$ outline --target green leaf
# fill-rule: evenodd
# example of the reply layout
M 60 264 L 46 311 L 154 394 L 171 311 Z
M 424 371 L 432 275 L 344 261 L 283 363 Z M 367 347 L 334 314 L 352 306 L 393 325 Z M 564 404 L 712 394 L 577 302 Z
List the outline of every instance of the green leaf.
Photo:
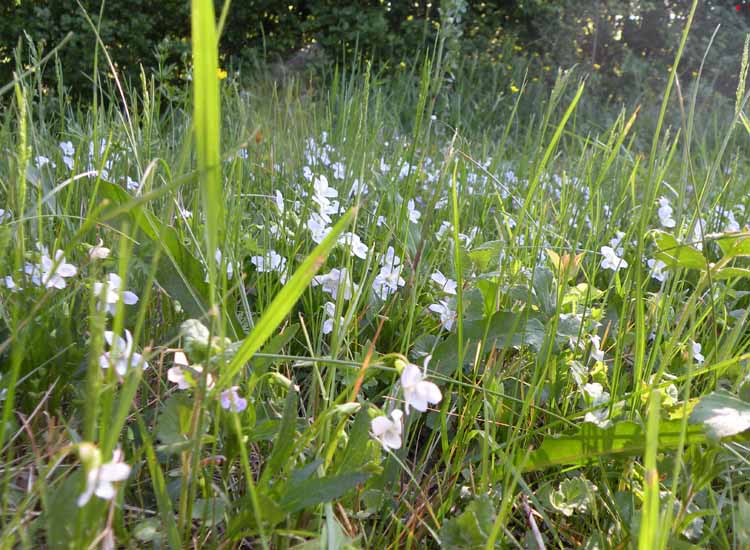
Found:
M 150 518 L 140 522 L 133 527 L 133 536 L 141 542 L 153 542 L 158 541 L 164 537 L 161 531 L 161 522 L 155 518 Z
M 295 436 L 298 402 L 298 394 L 295 390 L 290 389 L 287 396 L 281 422 L 278 433 L 275 439 L 274 447 L 263 471 L 259 484 L 263 485 L 268 483 L 273 475 L 279 472 L 288 462 L 295 444 Z
M 552 507 L 566 516 L 570 517 L 576 512 L 586 513 L 593 502 L 597 487 L 590 481 L 581 476 L 562 481 L 557 490 L 551 492 L 549 496 L 549 501 Z
M 160 444 L 155 448 L 160 452 L 170 454 L 178 453 L 186 449 L 191 443 L 188 437 L 193 409 L 193 400 L 183 393 L 176 393 L 169 397 L 162 407 L 157 423 L 156 436 Z M 209 421 L 203 421 L 204 432 L 208 430 L 210 425 Z M 204 410 L 205 415 L 210 414 Z
M 737 267 L 725 267 L 718 270 L 712 272 L 712 278 L 715 280 L 721 280 L 735 278 L 750 278 L 750 269 Z
M 495 520 L 495 509 L 490 498 L 485 494 L 470 503 L 461 514 L 445 522 L 440 531 L 441 544 L 442 548 L 449 548 L 461 550 L 477 550 L 484 549 Z
M 707 262 L 702 252 L 689 245 L 679 243 L 675 236 L 669 233 L 659 230 L 653 230 L 651 234 L 658 249 L 656 254 L 656 258 L 661 260 L 669 267 L 679 267 L 692 269 L 705 270 L 707 267 Z
M 701 398 L 694 408 L 689 419 L 690 423 L 703 425 L 707 434 L 713 439 L 733 436 L 750 429 L 750 404 L 724 391 L 717 391 Z
M 250 333 L 242 342 L 237 352 L 225 369 L 217 383 L 217 387 L 228 387 L 229 382 L 271 336 L 286 317 L 305 290 L 336 244 L 339 237 L 350 223 L 356 212 L 356 206 L 347 212 L 332 229 L 326 237 L 311 253 L 303 262 L 273 300 L 256 324 L 254 329 Z
M 740 548 L 746 548 L 750 547 L 750 504 L 744 495 L 739 494 L 736 510 L 736 517 L 734 522 L 734 526 L 736 530 L 738 546 Z
M 560 436 L 547 436 L 537 450 L 531 451 L 523 465 L 523 471 L 534 471 L 560 465 L 582 465 L 598 457 L 613 455 L 642 455 L 645 450 L 646 439 L 644 427 L 634 422 L 623 421 L 606 428 L 600 428 L 592 423 L 584 423 L 582 427 L 576 434 Z M 659 449 L 663 450 L 676 448 L 680 440 L 682 421 L 678 420 L 661 421 L 659 433 Z M 688 425 L 686 428 L 685 445 L 706 442 L 706 437 L 700 427 Z
M 729 233 L 712 234 L 706 237 L 714 239 L 722 251 L 724 258 L 731 258 L 739 256 L 750 256 L 750 232 L 746 231 Z
M 350 472 L 357 470 L 370 460 L 370 446 L 368 445 L 370 438 L 369 432 L 370 424 L 370 419 L 367 406 L 365 404 L 359 411 L 356 416 L 349 436 L 349 440 L 346 448 L 343 453 L 338 471 L 339 474 Z
M 236 540 L 241 538 L 257 536 L 258 532 L 258 528 L 252 503 L 248 497 L 236 502 L 237 506 L 236 511 L 230 515 L 230 519 L 227 528 L 227 537 L 231 540 Z M 259 506 L 262 511 L 262 520 L 266 529 L 271 528 L 284 520 L 285 514 L 276 501 L 264 492 L 258 492 L 258 499 Z
M 334 476 L 310 479 L 301 483 L 292 485 L 280 499 L 280 506 L 288 513 L 294 513 L 310 507 L 334 500 L 341 497 L 350 490 L 367 480 L 370 474 L 355 472 L 350 472 Z
M 503 247 L 507 245 L 502 241 L 497 240 L 493 241 L 487 241 L 472 249 L 468 254 L 472 262 L 480 272 L 485 272 L 499 262 L 501 252 Z
M 206 527 L 211 527 L 216 525 L 224 520 L 224 515 L 226 506 L 224 501 L 216 497 L 206 499 L 196 499 L 193 505 L 192 512 L 192 519 L 200 522 Z
M 474 358 L 474 353 L 467 344 L 471 343 L 476 344 L 484 339 L 485 345 L 483 349 L 488 354 L 492 347 L 502 349 L 527 345 L 536 351 L 540 351 L 545 339 L 545 327 L 538 319 L 527 314 L 504 311 L 497 311 L 490 317 L 485 338 L 485 330 L 487 319 L 471 320 L 464 322 L 465 358 Z M 432 358 L 437 370 L 444 375 L 449 375 L 456 367 L 458 334 L 452 334 L 436 348 Z

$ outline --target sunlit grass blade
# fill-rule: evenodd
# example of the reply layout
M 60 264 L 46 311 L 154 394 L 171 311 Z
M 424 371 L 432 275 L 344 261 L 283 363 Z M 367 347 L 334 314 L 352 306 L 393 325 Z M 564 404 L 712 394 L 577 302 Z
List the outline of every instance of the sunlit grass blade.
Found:
M 214 7 L 212 0 L 192 0 L 191 23 L 192 27 L 193 79 L 193 122 L 196 156 L 200 179 L 202 201 L 206 216 L 205 233 L 212 305 L 216 301 L 215 288 L 216 283 L 214 255 L 219 243 L 224 221 L 224 197 L 221 176 L 220 139 L 221 119 L 218 70 L 218 47 Z

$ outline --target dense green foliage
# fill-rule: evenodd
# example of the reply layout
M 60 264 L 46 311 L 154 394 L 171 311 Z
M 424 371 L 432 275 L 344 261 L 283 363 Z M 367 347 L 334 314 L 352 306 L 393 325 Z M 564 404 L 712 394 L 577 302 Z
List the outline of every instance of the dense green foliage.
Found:
M 463 21 L 431 49 L 414 51 L 393 69 L 356 59 L 324 69 L 319 79 L 281 78 L 275 69 L 240 73 L 220 58 L 212 0 L 191 0 L 190 85 L 178 69 L 115 86 L 102 61 L 82 72 L 93 84 L 95 102 L 72 93 L 64 70 L 29 72 L 1 90 L 7 105 L 0 117 L 0 436 L 0 549 L 155 548 L 374 549 L 637 548 L 750 548 L 750 200 L 747 163 L 750 38 L 729 64 L 741 73 L 735 99 L 701 86 L 703 75 L 669 73 L 660 103 L 641 95 L 635 108 L 607 109 L 596 78 L 585 68 L 543 70 L 547 61 L 516 41 L 501 40 L 492 56 L 457 56 L 474 39 L 462 0 L 440 3 L 442 23 Z M 529 46 L 542 2 L 513 12 Z M 684 21 L 676 58 L 696 47 Z
M 441 24 L 441 11 L 457 5 L 460 16 L 452 23 L 458 31 L 454 46 L 461 57 L 475 57 L 489 63 L 508 63 L 508 46 L 512 46 L 512 56 L 533 58 L 539 67 L 579 65 L 584 72 L 591 72 L 601 99 L 628 102 L 639 97 L 650 98 L 662 90 L 690 4 L 687 0 L 591 0 L 468 2 L 451 1 L 384 2 L 380 0 L 317 0 L 278 2 L 271 0 L 234 1 L 224 27 L 220 46 L 222 65 L 244 68 L 247 79 L 259 65 L 287 62 L 301 66 L 350 57 L 356 53 L 376 60 L 381 66 L 394 68 L 417 52 L 434 43 Z M 148 74 L 159 70 L 162 77 L 184 78 L 189 68 L 189 2 L 182 0 L 120 0 L 114 1 L 82 0 L 80 5 L 89 13 L 121 74 L 137 81 L 142 65 Z M 88 77 L 96 50 L 95 36 L 78 3 L 49 0 L 24 0 L 0 5 L 0 81 L 8 82 L 15 64 L 13 48 L 28 37 L 22 62 L 29 62 L 28 52 L 33 46 L 40 52 L 48 51 L 72 31 L 73 37 L 59 53 L 66 83 L 79 94 L 89 92 Z M 735 12 L 733 3 L 713 0 L 701 2 L 696 14 L 691 43 L 687 47 L 679 73 L 685 78 L 698 70 L 715 27 L 721 23 L 725 31 L 715 40 L 704 70 L 704 80 L 723 93 L 731 95 L 736 87 L 736 70 L 726 68 L 740 50 L 750 11 Z M 301 49 L 315 42 L 321 55 L 294 57 Z M 223 6 L 222 0 L 214 0 L 218 14 Z M 55 81 L 48 70 L 46 82 Z M 546 75 L 550 84 L 555 75 Z

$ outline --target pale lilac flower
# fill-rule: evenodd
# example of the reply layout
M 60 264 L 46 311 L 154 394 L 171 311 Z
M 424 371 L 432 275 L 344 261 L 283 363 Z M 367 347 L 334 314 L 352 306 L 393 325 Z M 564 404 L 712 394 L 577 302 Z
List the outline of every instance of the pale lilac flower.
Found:
M 741 231 L 741 227 L 739 223 L 736 219 L 734 214 L 731 210 L 727 210 L 724 214 L 724 217 L 727 223 L 724 228 L 724 232 L 737 232 Z
M 449 303 L 441 299 L 437 304 L 430 305 L 428 309 L 433 312 L 436 313 L 440 316 L 440 321 L 443 327 L 444 328 L 449 331 L 451 330 L 457 317 L 457 312 L 453 310 Z
M 4 286 L 12 292 L 17 292 L 23 289 L 17 286 L 12 276 L 8 275 L 0 279 L 0 286 Z
M 336 315 L 336 304 L 332 302 L 326 302 L 324 305 L 324 310 L 327 317 L 323 324 L 322 329 L 322 333 L 325 335 L 329 334 L 333 332 L 335 319 Z M 340 330 L 344 324 L 344 318 L 339 316 L 338 326 Z
M 312 282 L 312 286 L 321 286 L 323 291 L 331 295 L 334 300 L 338 298 L 338 293 L 342 292 L 343 299 L 350 300 L 358 285 L 352 283 L 348 270 L 345 268 L 340 269 L 334 268 L 329 273 L 315 276 Z
M 177 206 L 177 210 L 178 214 L 182 219 L 187 220 L 191 219 L 192 217 L 192 212 L 178 204 Z
M 174 352 L 173 367 L 169 368 L 167 372 L 167 379 L 171 382 L 177 384 L 178 389 L 184 390 L 196 385 L 196 375 L 200 375 L 203 371 L 202 365 L 190 365 L 184 352 L 180 351 Z M 207 378 L 207 388 L 211 389 L 214 385 L 214 381 L 212 376 L 208 373 Z
M 345 178 L 345 166 L 341 162 L 337 162 L 333 164 L 332 163 L 331 167 L 333 171 L 333 176 L 335 179 L 342 180 Z
M 402 266 L 397 263 L 386 264 L 381 267 L 380 271 L 373 281 L 372 286 L 376 296 L 382 300 L 386 300 L 390 295 L 398 290 L 398 288 L 405 285 L 405 281 L 401 275 Z
M 391 412 L 391 420 L 386 416 L 379 416 L 371 420 L 371 428 L 373 437 L 378 440 L 385 450 L 391 449 L 395 450 L 400 448 L 402 444 L 402 423 L 403 411 L 396 409 Z
M 382 173 L 386 173 L 390 171 L 390 165 L 386 163 L 384 158 L 382 157 L 381 157 L 379 165 L 379 169 Z
M 453 227 L 451 223 L 447 221 L 443 221 L 435 235 L 437 240 L 441 240 L 447 233 L 452 232 Z
M 602 246 L 600 250 L 603 258 L 600 264 L 601 268 L 616 271 L 628 267 L 628 262 L 619 257 L 614 249 L 609 246 Z
M 585 423 L 592 423 L 601 428 L 606 428 L 612 423 L 609 419 L 609 412 L 608 408 L 602 406 L 610 401 L 610 393 L 603 391 L 603 387 L 599 382 L 594 383 L 588 383 L 583 386 L 583 390 L 584 397 L 590 407 L 598 407 L 596 410 L 585 413 L 584 420 Z
M 105 259 L 110 256 L 111 250 L 103 246 L 103 240 L 99 239 L 98 243 L 89 250 L 89 256 L 91 260 L 96 260 Z
M 262 273 L 265 272 L 275 272 L 284 273 L 286 269 L 286 264 L 287 260 L 272 249 L 270 249 L 263 255 L 257 255 L 250 258 L 251 263 L 256 266 L 257 271 Z
M 56 168 L 56 164 L 47 157 L 45 156 L 40 155 L 35 157 L 35 163 L 37 168 L 41 168 L 46 165 L 49 164 L 52 168 Z
M 84 507 L 94 495 L 105 500 L 112 500 L 117 493 L 113 483 L 126 480 L 129 476 L 131 468 L 124 460 L 124 455 L 120 449 L 116 449 L 113 453 L 112 460 L 104 464 L 100 464 L 101 460 L 99 450 L 89 444 L 84 444 L 94 449 L 87 449 L 82 446 L 89 458 L 89 463 L 86 475 L 86 487 L 83 493 L 78 497 L 77 502 L 78 507 Z
M 12 214 L 10 211 L 0 208 L 0 223 L 2 223 L 11 219 L 12 218 Z
M 135 192 L 139 189 L 140 185 L 139 181 L 134 179 L 129 176 L 126 176 L 126 189 L 131 192 Z M 102 177 L 107 179 L 108 174 L 106 170 L 102 170 Z
M 105 340 L 110 347 L 110 351 L 103 352 L 99 359 L 100 368 L 107 369 L 112 366 L 120 377 L 124 377 L 130 368 L 139 368 L 146 369 L 150 366 L 144 359 L 142 355 L 133 351 L 133 339 L 131 333 L 125 328 L 125 339 L 116 335 L 111 331 L 105 331 L 104 336 Z
M 691 347 L 693 359 L 699 364 L 703 364 L 705 360 L 705 356 L 701 353 L 702 349 L 702 345 L 700 343 L 690 340 Z
M 443 292 L 450 295 L 455 295 L 457 290 L 457 282 L 451 279 L 449 279 L 440 271 L 438 270 L 430 276 L 431 280 L 438 285 Z
M 120 294 L 122 283 L 121 278 L 116 273 L 109 273 L 107 282 L 103 283 L 99 282 L 94 282 L 94 293 L 100 300 L 99 307 L 103 306 L 110 315 L 115 315 L 117 303 L 122 299 L 123 303 L 127 305 L 132 305 L 138 302 L 139 299 L 137 295 L 129 291 L 124 291 Z
M 364 181 L 360 181 L 359 179 L 355 179 L 349 192 L 347 197 L 351 198 L 358 195 L 365 195 L 368 193 L 369 189 L 367 185 Z
M 69 170 L 73 170 L 74 166 L 74 161 L 73 157 L 75 153 L 75 149 L 70 141 L 62 142 L 59 145 L 63 153 L 63 163 L 67 166 Z
M 337 242 L 349 248 L 351 255 L 355 256 L 361 259 L 366 259 L 369 251 L 369 247 L 363 243 L 358 235 L 352 232 L 344 232 L 339 238 Z
M 234 269 L 232 263 L 228 261 L 226 267 L 227 279 L 230 280 L 233 278 L 233 273 Z M 216 264 L 220 266 L 222 262 L 223 256 L 222 252 L 217 247 L 215 254 L 215 258 Z M 208 274 L 206 277 L 206 281 L 208 281 Z
M 274 196 L 275 203 L 277 208 L 279 212 L 279 214 L 283 215 L 285 211 L 285 207 L 284 200 L 282 193 L 278 190 L 276 190 Z
M 442 399 L 442 395 L 440 390 L 437 385 L 424 379 L 424 375 L 418 366 L 410 363 L 408 363 L 402 372 L 400 378 L 406 404 L 405 408 L 407 416 L 411 407 L 418 411 L 423 412 L 427 410 L 428 404 L 438 404 Z M 425 370 L 431 358 L 428 354 L 424 362 Z
M 313 241 L 319 244 L 324 240 L 326 236 L 330 233 L 331 229 L 328 225 L 330 222 L 330 218 L 327 220 L 322 216 L 316 212 L 312 212 L 307 222 L 307 227 L 311 234 Z
M 664 270 L 667 266 L 666 262 L 656 259 L 648 259 L 647 264 L 651 271 L 650 270 L 651 277 L 655 279 L 660 282 L 664 282 L 668 276 L 668 272 Z
M 30 276 L 33 284 L 50 288 L 62 289 L 66 287 L 65 278 L 69 278 L 77 275 L 77 268 L 73 265 L 66 262 L 63 251 L 58 249 L 55 253 L 54 260 L 50 258 L 45 247 L 41 246 L 42 255 L 39 264 L 26 264 L 24 270 L 26 274 Z
M 421 213 L 416 209 L 414 200 L 410 199 L 407 203 L 407 207 L 410 223 L 418 223 L 421 216 Z
M 659 204 L 658 215 L 662 226 L 668 228 L 674 228 L 676 224 L 675 220 L 672 216 L 673 210 L 668 199 L 665 197 L 659 197 Z
M 387 221 L 385 217 L 381 215 L 380 214 L 377 218 L 376 222 L 376 226 L 379 227 L 383 226 Z
M 237 386 L 234 386 L 224 391 L 220 394 L 220 401 L 221 407 L 232 412 L 238 413 L 244 411 L 247 407 L 247 399 L 240 397 L 237 391 L 240 388 Z
M 597 361 L 604 361 L 604 352 L 601 348 L 601 339 L 599 335 L 594 334 L 590 336 L 591 345 L 592 347 L 591 352 L 591 356 Z

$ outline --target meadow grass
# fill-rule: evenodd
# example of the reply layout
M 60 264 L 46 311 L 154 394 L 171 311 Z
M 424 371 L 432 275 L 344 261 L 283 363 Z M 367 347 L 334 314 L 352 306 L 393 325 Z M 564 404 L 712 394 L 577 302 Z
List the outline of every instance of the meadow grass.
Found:
M 92 104 L 73 102 L 63 88 L 46 90 L 36 70 L 5 90 L 0 132 L 0 248 L 0 353 L 2 386 L 2 547 L 445 548 L 545 547 L 736 548 L 750 545 L 746 432 L 750 425 L 747 316 L 750 239 L 747 222 L 745 89 L 741 83 L 736 102 L 701 112 L 698 81 L 665 93 L 664 105 L 598 112 L 575 71 L 561 72 L 551 89 L 530 80 L 513 92 L 498 71 L 468 64 L 446 80 L 438 51 L 417 57 L 400 75 L 385 77 L 366 63 L 341 67 L 319 79 L 276 82 L 262 75 L 250 86 L 219 70 L 210 2 L 195 1 L 193 91 L 145 76 L 140 83 L 115 83 L 100 56 Z

